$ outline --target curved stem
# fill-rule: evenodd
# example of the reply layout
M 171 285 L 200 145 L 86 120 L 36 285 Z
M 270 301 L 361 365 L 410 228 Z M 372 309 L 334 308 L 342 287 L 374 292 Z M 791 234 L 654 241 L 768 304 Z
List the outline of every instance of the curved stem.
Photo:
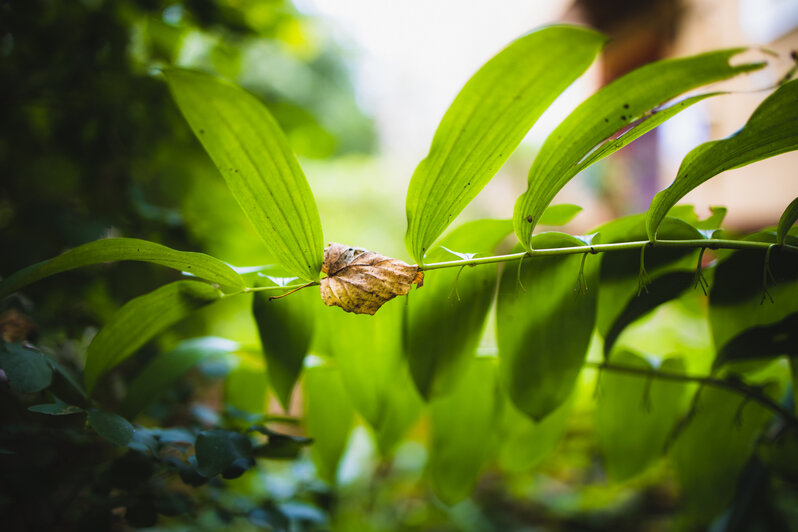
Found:
M 725 379 L 707 376 L 697 376 L 680 373 L 619 365 L 608 362 L 586 362 L 586 366 L 593 367 L 597 369 L 644 376 L 650 378 L 656 378 L 679 382 L 696 383 L 730 391 L 743 396 L 748 400 L 754 401 L 781 417 L 784 422 L 794 428 L 798 429 L 798 417 L 790 411 L 771 398 L 760 389 L 737 380 Z
M 282 295 L 288 295 L 288 293 L 292 293 L 300 289 L 320 284 L 316 281 L 311 282 L 299 285 L 275 286 L 251 287 L 246 287 L 240 290 L 222 295 L 221 299 L 232 297 L 247 293 L 261 292 L 282 291 L 286 292 Z
M 471 266 L 514 261 L 526 257 L 550 256 L 586 253 L 599 253 L 641 249 L 647 246 L 651 248 L 721 249 L 752 250 L 761 250 L 765 251 L 774 244 L 766 242 L 714 239 L 694 239 L 692 240 L 648 240 L 579 246 L 559 248 L 535 249 L 529 252 L 522 252 L 504 255 L 432 263 L 419 265 L 419 270 L 426 271 L 451 267 Z M 798 246 L 785 245 L 781 248 L 789 252 L 798 253 Z

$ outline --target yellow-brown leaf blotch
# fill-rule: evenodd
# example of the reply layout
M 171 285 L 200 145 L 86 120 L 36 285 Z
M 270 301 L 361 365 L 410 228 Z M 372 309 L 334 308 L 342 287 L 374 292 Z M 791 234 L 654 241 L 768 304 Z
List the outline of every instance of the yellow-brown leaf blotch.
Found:
M 402 261 L 390 258 L 375 252 L 331 242 L 325 250 L 322 272 L 328 275 L 320 281 L 320 293 L 325 304 L 329 306 L 338 306 L 348 312 L 373 315 L 384 303 L 398 295 L 407 295 L 414 283 L 421 287 L 423 280 L 423 273 L 414 265 L 409 265 Z

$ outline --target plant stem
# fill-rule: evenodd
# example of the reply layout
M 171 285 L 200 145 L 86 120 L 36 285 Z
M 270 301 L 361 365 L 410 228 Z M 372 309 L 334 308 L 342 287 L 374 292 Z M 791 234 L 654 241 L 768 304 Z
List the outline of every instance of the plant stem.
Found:
M 424 264 L 419 266 L 419 270 L 426 271 L 451 267 L 473 266 L 484 264 L 515 261 L 527 257 L 549 256 L 592 253 L 592 254 L 608 252 L 641 249 L 645 247 L 654 248 L 728 249 L 747 250 L 759 250 L 766 251 L 774 243 L 737 240 L 713 239 L 694 239 L 692 240 L 648 240 L 579 246 L 559 248 L 535 249 L 529 252 L 522 252 L 504 255 Z M 778 247 L 793 253 L 798 253 L 798 246 L 788 245 L 786 244 Z
M 781 417 L 785 423 L 798 430 L 798 418 L 790 411 L 771 398 L 760 389 L 737 380 L 719 378 L 707 376 L 697 376 L 680 373 L 671 372 L 619 365 L 608 362 L 586 362 L 586 366 L 602 370 L 606 370 L 660 379 L 680 382 L 695 383 L 722 389 L 736 393 L 756 402 Z
M 288 294 L 310 286 L 318 285 L 319 283 L 314 281 L 309 283 L 298 285 L 297 284 L 284 286 L 273 286 L 251 287 L 246 287 L 240 290 L 222 295 L 221 298 L 227 298 L 236 296 L 247 293 L 257 292 L 286 291 L 284 295 L 288 295 Z

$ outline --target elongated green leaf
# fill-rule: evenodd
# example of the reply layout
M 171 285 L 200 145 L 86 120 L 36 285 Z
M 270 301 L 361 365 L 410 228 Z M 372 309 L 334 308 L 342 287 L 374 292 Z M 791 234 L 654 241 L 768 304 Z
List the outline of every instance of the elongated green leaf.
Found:
M 798 198 L 795 198 L 787 207 L 780 218 L 777 229 L 777 242 L 779 245 L 783 245 L 788 232 L 798 219 Z
M 88 422 L 95 432 L 104 438 L 119 446 L 125 446 L 132 440 L 135 430 L 132 424 L 124 418 L 116 414 L 94 409 L 88 412 Z
M 219 290 L 205 283 L 194 281 L 178 281 L 164 286 L 128 302 L 114 314 L 110 322 L 105 325 L 95 337 L 87 350 L 84 377 L 87 390 L 90 394 L 101 376 L 128 357 L 156 335 L 197 309 L 219 299 L 221 295 Z
M 128 386 L 126 394 L 119 409 L 125 417 L 132 418 L 153 401 L 169 389 L 172 383 L 194 366 L 204 360 L 225 355 L 234 352 L 238 347 L 237 343 L 224 338 L 212 337 L 190 339 L 181 343 L 174 349 L 156 358 L 146 366 Z
M 425 399 L 446 392 L 456 380 L 476 350 L 493 297 L 497 280 L 497 269 L 494 264 L 461 269 L 451 268 L 426 272 L 423 290 L 413 292 L 407 305 L 404 326 L 404 347 L 410 371 L 417 389 Z M 430 251 L 428 258 L 432 261 L 454 260 L 460 258 L 452 253 L 464 256 L 488 256 L 498 243 L 513 230 L 510 220 L 481 220 L 464 224 L 445 237 L 439 246 Z
M 617 339 L 626 327 L 667 301 L 677 298 L 694 283 L 695 273 L 687 271 L 674 271 L 660 275 L 652 280 L 642 292 L 628 301 L 627 305 L 616 318 L 607 332 L 604 341 L 604 352 L 606 357 L 610 354 Z
M 267 398 L 268 380 L 264 360 L 257 352 L 241 351 L 236 354 L 237 362 L 225 379 L 224 396 L 225 403 L 238 410 L 253 414 L 263 414 L 267 406 Z
M 596 421 L 599 442 L 610 477 L 618 481 L 627 479 L 641 473 L 658 458 L 663 456 L 668 438 L 677 422 L 686 409 L 688 387 L 683 383 L 668 381 L 637 374 L 627 374 L 611 370 L 603 370 L 598 381 Z M 650 362 L 630 351 L 622 350 L 613 354 L 611 362 L 617 366 L 654 371 Z M 679 358 L 668 358 L 657 368 L 670 373 L 683 373 L 685 369 L 683 360 Z
M 506 400 L 502 407 L 502 424 L 500 433 L 499 464 L 503 470 L 515 473 L 521 473 L 530 471 L 549 455 L 555 451 L 565 430 L 573 409 L 573 395 L 554 411 L 539 422 L 534 422 L 515 408 L 510 401 Z
M 677 436 L 671 452 L 674 468 L 683 493 L 682 498 L 687 509 L 698 522 L 705 523 L 717 514 L 724 510 L 733 497 L 739 475 L 753 451 L 755 438 L 771 414 L 757 403 L 749 402 L 743 405 L 745 398 L 727 391 L 708 387 L 701 390 L 694 412 Z
M 684 278 L 675 277 L 670 280 L 675 283 L 678 278 L 682 285 L 672 284 L 673 292 L 667 292 L 668 280 L 658 281 L 658 277 L 675 272 L 695 272 L 698 251 L 689 249 L 649 248 L 643 254 L 646 276 L 641 280 L 641 254 L 639 250 L 633 250 L 605 253 L 601 258 L 600 285 L 596 326 L 599 332 L 608 341 L 604 351 L 608 354 L 615 339 L 612 335 L 619 334 L 627 323 L 621 323 L 617 320 L 635 319 L 658 304 L 676 297 L 681 293 L 676 288 L 684 287 Z M 634 215 L 614 220 L 595 229 L 602 243 L 646 240 L 644 215 Z M 667 218 L 661 232 L 668 239 L 679 240 L 704 238 L 699 231 L 681 219 Z M 641 282 L 647 283 L 646 287 L 641 287 Z M 628 308 L 629 314 L 622 316 Z
M 537 156 L 529 174 L 527 191 L 519 198 L 515 206 L 514 223 L 516 233 L 523 246 L 529 249 L 532 232 L 545 208 L 563 186 L 581 170 L 622 147 L 694 103 L 714 94 L 702 95 L 690 98 L 664 109 L 657 109 L 664 103 L 692 89 L 765 66 L 761 63 L 730 66 L 729 59 L 744 49 L 732 49 L 683 58 L 665 60 L 643 66 L 610 83 L 584 102 L 565 119 L 547 139 Z
M 380 451 L 384 456 L 388 456 L 420 414 L 422 402 L 412 382 L 402 350 L 401 335 L 403 309 L 401 305 L 387 305 L 374 316 L 345 313 L 330 307 L 320 307 L 318 336 L 325 337 L 323 345 L 317 345 L 320 352 L 329 355 L 334 359 L 349 397 L 356 410 L 372 428 Z
M 259 233 L 268 248 L 287 271 L 305 280 L 319 280 L 323 255 L 323 240 L 320 219 L 311 190 L 298 163 L 277 123 L 266 109 L 254 96 L 234 85 L 206 74 L 187 70 L 169 69 L 165 74 L 174 99 L 196 135 L 225 179 L 234 196 Z
M 319 291 L 316 287 L 305 289 L 288 297 L 274 300 L 268 299 L 272 294 L 262 292 L 254 294 L 252 312 L 257 325 L 264 355 L 266 359 L 270 385 L 284 409 L 288 410 L 293 387 L 302 369 L 303 361 L 310 347 L 315 325 L 314 306 L 319 304 Z M 258 284 L 265 286 L 278 286 L 273 282 L 262 278 Z
M 453 504 L 465 498 L 472 490 L 478 479 L 482 468 L 495 449 L 499 414 L 501 404 L 496 374 L 496 362 L 494 358 L 480 357 L 472 360 L 468 369 L 452 394 L 434 399 L 430 404 L 430 432 L 429 457 L 427 466 L 429 478 L 435 494 L 446 504 Z
M 305 417 L 309 435 L 315 440 L 311 448 L 311 454 L 320 477 L 332 485 L 336 483 L 338 465 L 346 447 L 354 422 L 355 412 L 336 368 L 329 366 L 313 366 L 305 368 L 304 379 Z
M 5 373 L 12 388 L 21 393 L 33 393 L 38 392 L 46 388 L 51 384 L 53 371 L 48 359 L 37 350 L 24 347 L 20 344 L 8 344 L 0 341 L 0 367 Z
M 598 261 L 594 256 L 565 255 L 561 256 L 534 257 L 524 260 L 519 273 L 518 263 L 509 263 L 505 268 L 500 281 L 497 311 L 497 334 L 500 375 L 510 398 L 517 408 L 536 421 L 543 419 L 565 401 L 571 392 L 584 361 L 594 325 L 598 287 Z M 580 246 L 584 244 L 580 239 L 560 233 L 542 233 L 532 240 L 541 248 Z M 585 257 L 583 276 L 580 280 L 580 267 Z
M 769 255 L 764 251 L 753 251 L 749 250 L 732 253 L 715 268 L 714 280 L 710 293 L 709 315 L 714 344 L 718 354 L 715 364 L 719 365 L 734 359 L 773 357 L 794 352 L 794 344 L 789 343 L 789 337 L 792 332 L 790 316 L 798 313 L 798 257 L 774 245 Z M 748 236 L 746 240 L 775 242 L 777 236 L 770 232 Z M 787 236 L 787 243 L 796 243 L 795 237 Z M 769 262 L 768 272 L 765 276 L 766 256 Z M 763 277 L 767 279 L 767 294 L 763 285 Z
M 433 139 L 429 154 L 418 166 L 410 182 L 406 201 L 408 225 L 406 236 L 407 249 L 417 262 L 422 263 L 426 252 L 441 233 L 490 180 L 509 157 L 538 118 L 562 91 L 584 72 L 592 62 L 605 41 L 603 36 L 591 30 L 568 26 L 553 26 L 538 30 L 516 40 L 482 67 L 462 89 L 443 118 Z
M 239 275 L 230 267 L 218 259 L 201 253 L 177 251 L 149 241 L 129 238 L 110 238 L 87 243 L 67 251 L 56 257 L 33 265 L 16 272 L 0 283 L 0 299 L 36 281 L 55 274 L 89 265 L 107 262 L 128 260 L 154 263 L 178 270 L 217 283 L 223 287 L 241 288 L 245 286 Z
M 660 224 L 670 208 L 689 192 L 701 184 L 723 171 L 744 166 L 769 157 L 798 149 L 798 80 L 793 80 L 781 86 L 760 104 L 744 127 L 733 135 L 725 139 L 702 144 L 690 152 L 683 160 L 674 182 L 666 189 L 658 193 L 653 199 L 647 215 L 646 227 L 649 238 L 655 239 Z
M 559 204 L 555 205 L 549 205 L 545 210 L 541 216 L 539 223 L 543 225 L 560 226 L 567 224 L 570 221 L 583 210 L 581 206 L 570 204 Z

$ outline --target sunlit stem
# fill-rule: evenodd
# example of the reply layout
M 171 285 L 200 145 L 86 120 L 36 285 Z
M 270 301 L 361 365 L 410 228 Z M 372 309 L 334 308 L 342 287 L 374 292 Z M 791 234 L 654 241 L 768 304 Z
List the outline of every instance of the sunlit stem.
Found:
M 649 240 L 557 248 L 541 249 L 535 249 L 529 252 L 522 252 L 504 255 L 475 258 L 424 264 L 419 266 L 420 270 L 425 271 L 446 268 L 517 261 L 524 258 L 530 258 L 589 253 L 603 253 L 619 251 L 639 250 L 644 247 L 655 248 L 706 249 L 755 250 L 766 250 L 774 244 L 765 242 L 715 239 L 696 239 L 694 240 Z M 783 250 L 793 253 L 798 253 L 798 246 L 784 244 Z
M 247 293 L 262 292 L 273 292 L 286 291 L 285 293 L 275 297 L 282 297 L 286 295 L 294 293 L 301 289 L 319 284 L 320 283 L 315 281 L 300 285 L 275 286 L 246 287 L 243 289 L 222 295 L 222 298 L 227 298 L 236 296 Z M 273 297 L 269 299 L 275 298 Z

